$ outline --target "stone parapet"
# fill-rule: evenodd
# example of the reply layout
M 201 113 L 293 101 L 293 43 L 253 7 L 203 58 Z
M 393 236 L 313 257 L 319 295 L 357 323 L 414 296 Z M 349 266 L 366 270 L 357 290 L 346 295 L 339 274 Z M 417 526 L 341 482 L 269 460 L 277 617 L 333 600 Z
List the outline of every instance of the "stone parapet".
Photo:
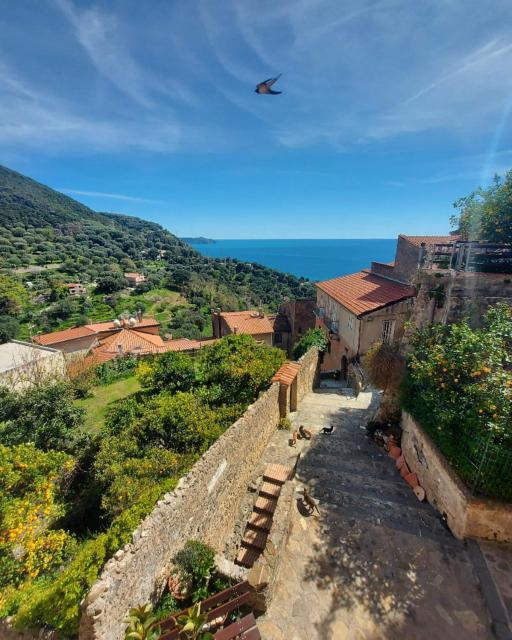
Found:
M 424 488 L 428 501 L 442 514 L 446 514 L 446 520 L 453 534 L 459 539 L 470 538 L 481 538 L 505 542 L 512 542 L 512 505 L 488 499 L 473 497 L 433 442 L 416 421 L 407 412 L 402 413 L 402 438 L 401 443 L 402 453 L 411 471 L 417 475 L 420 485 Z

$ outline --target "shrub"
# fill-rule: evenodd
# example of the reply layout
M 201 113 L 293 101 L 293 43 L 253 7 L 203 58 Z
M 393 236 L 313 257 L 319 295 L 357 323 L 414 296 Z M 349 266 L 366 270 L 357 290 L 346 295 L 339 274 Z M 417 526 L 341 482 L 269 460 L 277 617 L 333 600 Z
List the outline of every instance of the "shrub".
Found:
M 309 329 L 299 341 L 295 345 L 293 351 L 293 357 L 297 360 L 309 350 L 310 348 L 315 347 L 322 353 L 327 349 L 328 343 L 328 339 L 324 331 L 319 328 L 314 329 Z
M 181 572 L 192 577 L 192 601 L 197 602 L 208 597 L 208 585 L 215 565 L 214 561 L 215 553 L 210 547 L 196 540 L 188 540 L 183 549 L 176 554 L 172 559 L 173 564 Z
M 194 362 L 190 355 L 170 351 L 164 354 L 156 356 L 151 359 L 146 359 L 140 363 L 137 370 L 137 374 L 142 386 L 157 391 L 166 390 L 170 392 L 183 391 L 189 391 L 194 385 L 196 380 Z
M 32 387 L 16 395 L 10 409 L 10 418 L 0 426 L 0 436 L 4 444 L 15 445 L 27 442 L 33 442 L 35 446 L 44 451 L 53 449 L 65 451 L 72 453 L 82 448 L 87 437 L 82 430 L 84 419 L 84 410 L 75 406 L 73 391 L 69 386 L 63 383 Z
M 284 351 L 258 344 L 250 335 L 229 335 L 201 351 L 199 358 L 199 374 L 200 381 L 209 386 L 218 384 L 222 389 L 222 399 L 224 403 L 251 403 L 257 397 L 258 393 L 267 387 L 273 375 L 285 361 Z
M 289 418 L 285 417 L 284 417 L 279 420 L 278 425 L 278 429 L 283 430 L 289 430 L 292 428 L 292 424 Z
M 119 357 L 101 364 L 95 370 L 96 383 L 101 385 L 108 384 L 121 379 L 131 376 L 139 364 L 139 360 L 136 358 L 127 357 L 121 358 Z

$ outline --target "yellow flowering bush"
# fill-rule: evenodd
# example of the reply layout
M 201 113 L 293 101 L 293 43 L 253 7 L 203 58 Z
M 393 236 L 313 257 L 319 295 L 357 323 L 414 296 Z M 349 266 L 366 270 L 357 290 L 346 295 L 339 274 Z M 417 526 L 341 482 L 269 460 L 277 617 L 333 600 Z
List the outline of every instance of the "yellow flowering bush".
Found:
M 63 506 L 60 500 L 61 486 L 74 469 L 74 460 L 67 454 L 60 452 L 42 452 L 32 444 L 24 444 L 12 447 L 0 446 L 0 611 L 1 613 L 2 591 L 6 588 L 20 585 L 46 575 L 59 567 L 69 556 L 75 545 L 74 539 L 64 530 L 55 528 L 55 523 L 63 513 Z

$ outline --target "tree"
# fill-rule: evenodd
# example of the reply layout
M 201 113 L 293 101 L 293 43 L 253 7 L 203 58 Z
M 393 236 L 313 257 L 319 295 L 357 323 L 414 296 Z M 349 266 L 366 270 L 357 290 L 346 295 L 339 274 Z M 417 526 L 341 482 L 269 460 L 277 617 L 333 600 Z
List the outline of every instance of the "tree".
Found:
M 19 332 L 20 326 L 18 321 L 14 318 L 10 316 L 6 315 L 0 315 L 0 344 L 7 342 L 16 338 Z
M 120 273 L 108 272 L 103 275 L 98 277 L 96 281 L 97 287 L 97 291 L 105 293 L 111 293 L 122 289 L 128 287 L 128 282 L 124 276 Z
M 143 387 L 150 388 L 156 391 L 166 390 L 173 393 L 177 391 L 189 391 L 195 383 L 195 370 L 194 363 L 191 356 L 184 354 L 170 351 L 164 354 L 156 356 L 150 360 L 147 359 L 141 362 L 137 371 L 137 375 Z
M 28 299 L 28 294 L 23 285 L 14 278 L 4 274 L 0 274 L 0 314 L 11 315 L 11 316 L 19 314 L 23 309 L 27 303 Z
M 502 178 L 496 175 L 493 184 L 486 189 L 479 188 L 469 195 L 460 199 L 454 203 L 454 207 L 459 209 L 459 214 L 452 217 L 452 225 L 458 229 L 465 240 L 485 240 L 493 242 L 512 243 L 512 169 Z
M 15 395 L 14 399 L 10 399 L 9 419 L 0 424 L 0 440 L 6 445 L 11 446 L 23 443 L 34 443 L 36 447 L 44 451 L 55 449 L 71 453 L 78 451 L 87 439 L 82 430 L 85 411 L 75 406 L 73 393 L 69 386 L 63 383 L 35 386 Z
M 285 355 L 282 350 L 258 344 L 250 335 L 229 335 L 201 351 L 199 362 L 199 379 L 208 385 L 218 385 L 222 391 L 221 397 L 224 403 L 241 403 L 248 404 L 254 401 L 260 391 L 267 387 L 273 375 L 285 361 Z
M 328 345 L 328 339 L 324 331 L 319 328 L 314 329 L 309 329 L 295 345 L 293 352 L 293 357 L 297 360 L 303 355 L 312 347 L 316 347 L 321 352 L 325 352 Z

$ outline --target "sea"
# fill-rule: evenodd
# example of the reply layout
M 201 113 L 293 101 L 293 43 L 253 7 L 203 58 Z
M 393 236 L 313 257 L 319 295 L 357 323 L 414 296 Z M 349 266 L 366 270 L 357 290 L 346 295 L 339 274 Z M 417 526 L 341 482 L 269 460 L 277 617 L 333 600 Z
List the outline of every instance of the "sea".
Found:
M 194 243 L 193 247 L 205 255 L 218 258 L 232 257 L 247 262 L 255 262 L 300 277 L 304 277 L 315 281 L 327 279 L 359 271 L 370 266 L 372 261 L 390 262 L 395 258 L 396 238 L 393 239 L 318 239 L 306 240 L 302 239 L 242 240 L 216 240 L 211 244 Z

